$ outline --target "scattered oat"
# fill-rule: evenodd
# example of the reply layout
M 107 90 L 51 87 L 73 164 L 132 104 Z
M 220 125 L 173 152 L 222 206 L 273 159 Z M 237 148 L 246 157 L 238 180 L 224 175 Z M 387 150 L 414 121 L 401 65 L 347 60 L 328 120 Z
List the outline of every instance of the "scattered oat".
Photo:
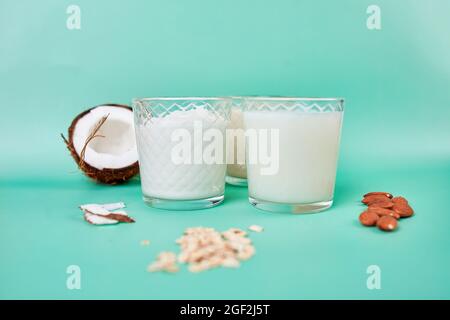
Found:
M 150 241 L 146 239 L 145 240 L 141 240 L 140 244 L 143 246 L 149 246 L 150 245 Z
M 156 261 L 149 265 L 147 269 L 149 272 L 153 272 L 162 271 L 173 273 L 178 271 L 179 269 L 176 263 L 177 258 L 175 253 L 168 251 L 164 251 L 166 252 L 161 252 L 158 256 Z
M 262 226 L 258 225 L 252 225 L 248 227 L 249 230 L 255 232 L 259 233 L 265 230 L 264 229 Z
M 236 268 L 240 266 L 240 264 L 239 260 L 233 257 L 229 257 L 224 259 L 223 260 L 221 264 L 223 267 L 230 268 Z
M 240 266 L 240 261 L 250 259 L 255 253 L 255 249 L 251 241 L 247 236 L 246 232 L 240 229 L 235 228 L 231 228 L 221 233 L 213 228 L 197 227 L 186 229 L 184 233 L 176 242 L 180 248 L 180 252 L 176 258 L 179 263 L 187 264 L 190 272 L 200 272 L 217 267 L 236 268 Z M 152 267 L 152 271 L 166 271 L 156 267 Z

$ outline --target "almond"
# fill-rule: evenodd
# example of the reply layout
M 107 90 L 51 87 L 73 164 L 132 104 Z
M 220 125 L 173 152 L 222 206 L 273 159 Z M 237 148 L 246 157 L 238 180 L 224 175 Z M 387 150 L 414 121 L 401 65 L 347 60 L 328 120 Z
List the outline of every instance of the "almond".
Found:
M 414 211 L 411 206 L 407 203 L 405 204 L 401 202 L 400 203 L 396 202 L 398 203 L 394 203 L 393 209 L 399 216 L 403 218 L 412 216 L 414 213 Z
M 377 214 L 379 216 L 390 216 L 395 218 L 398 219 L 400 218 L 400 215 L 391 209 L 384 208 L 378 207 L 372 207 L 374 206 L 368 208 L 368 210 L 373 212 Z
M 366 226 L 372 226 L 376 225 L 377 221 L 378 221 L 379 217 L 375 212 L 369 210 L 365 210 L 367 211 L 362 212 L 359 217 L 359 221 L 362 222 L 360 223 Z
M 396 219 L 392 217 L 388 216 L 383 216 L 377 220 L 377 226 L 380 230 L 387 231 L 392 231 L 396 229 L 398 225 L 398 223 Z
M 389 200 L 378 200 L 380 201 L 376 201 L 372 202 L 368 205 L 370 209 L 371 208 L 392 208 L 394 204 Z
M 364 195 L 362 202 L 368 206 L 367 210 L 360 214 L 359 219 L 362 224 L 368 226 L 372 226 L 376 224 L 379 229 L 385 231 L 394 231 L 398 226 L 398 219 L 412 216 L 414 212 L 407 199 L 401 196 L 394 197 L 391 193 L 378 191 L 380 192 L 369 192 Z
M 408 201 L 403 197 L 400 196 L 392 198 L 392 202 L 396 204 L 403 204 L 407 205 L 408 203 Z
M 391 201 L 390 198 L 384 195 L 370 195 L 363 198 L 362 203 L 369 205 L 374 202 L 381 201 Z
M 387 197 L 391 199 L 393 198 L 393 195 L 391 193 L 385 192 L 368 192 L 370 193 L 366 193 L 363 197 L 366 197 L 376 195 L 382 195 Z

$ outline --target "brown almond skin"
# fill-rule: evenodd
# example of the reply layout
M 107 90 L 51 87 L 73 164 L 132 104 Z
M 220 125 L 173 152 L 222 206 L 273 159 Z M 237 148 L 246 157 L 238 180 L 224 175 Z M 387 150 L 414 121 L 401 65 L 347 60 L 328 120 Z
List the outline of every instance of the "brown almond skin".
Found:
M 359 221 L 365 226 L 375 226 L 379 218 L 379 216 L 374 212 L 369 210 L 365 210 L 367 211 L 362 212 L 359 217 Z
M 412 208 L 409 204 L 398 203 L 394 203 L 394 205 L 392 209 L 402 218 L 404 218 L 412 216 L 414 214 L 414 210 Z
M 382 200 L 378 201 L 372 202 L 368 204 L 369 208 L 391 208 L 395 205 L 389 200 L 390 201 L 385 200 Z
M 379 216 L 390 216 L 395 218 L 398 220 L 400 217 L 400 215 L 391 209 L 384 208 L 378 207 L 369 207 L 369 209 L 368 210 L 373 212 Z
M 394 218 L 390 216 L 383 216 L 377 220 L 377 226 L 380 230 L 390 232 L 390 231 L 394 231 L 397 228 L 398 224 L 397 220 Z
M 368 192 L 370 193 L 366 193 L 363 197 L 366 197 L 376 195 L 382 195 L 387 197 L 391 199 L 393 198 L 393 195 L 391 193 L 385 192 Z
M 406 198 L 399 196 L 397 197 L 392 198 L 392 202 L 396 204 L 408 204 L 408 200 Z
M 123 215 L 119 214 L 110 213 L 110 214 L 104 216 L 104 217 L 121 222 L 130 223 L 134 223 L 135 221 L 135 220 L 128 216 Z
M 381 201 L 392 201 L 387 196 L 383 195 L 371 195 L 363 198 L 362 203 L 369 205 L 374 202 Z

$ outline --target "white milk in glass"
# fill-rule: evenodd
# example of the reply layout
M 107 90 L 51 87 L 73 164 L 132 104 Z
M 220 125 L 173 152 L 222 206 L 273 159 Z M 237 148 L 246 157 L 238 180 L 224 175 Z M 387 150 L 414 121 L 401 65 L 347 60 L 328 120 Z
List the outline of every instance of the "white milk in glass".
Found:
M 221 135 L 225 137 L 225 131 L 227 124 L 226 120 L 209 111 L 202 108 L 199 108 L 187 111 L 175 111 L 165 117 L 155 117 L 146 125 L 138 124 L 136 127 L 139 156 L 141 183 L 144 196 L 151 198 L 155 198 L 175 200 L 189 200 L 200 199 L 222 195 L 224 191 L 224 183 L 226 167 L 226 163 L 208 164 L 204 162 L 197 164 L 178 164 L 173 162 L 173 149 L 179 142 L 173 142 L 173 135 L 175 131 L 182 129 L 189 133 L 193 144 L 200 142 L 195 140 L 194 125 L 195 121 L 201 123 L 204 131 L 213 128 L 220 131 Z M 194 145 L 190 153 L 194 154 Z
M 300 112 L 278 111 L 246 111 L 244 115 L 245 129 L 279 129 L 279 171 L 273 175 L 262 175 L 260 170 L 266 166 L 259 164 L 249 164 L 247 159 L 247 168 L 249 195 L 252 198 L 276 203 L 295 204 L 306 204 L 333 200 L 334 189 L 342 118 L 344 112 Z M 249 144 L 254 142 L 248 140 Z
M 243 119 L 243 114 L 241 110 L 234 106 L 231 110 L 231 117 L 230 121 L 229 128 L 230 129 L 234 130 L 233 140 L 228 141 L 227 148 L 227 152 L 230 157 L 231 162 L 228 163 L 227 170 L 227 176 L 234 177 L 242 179 L 246 179 L 247 175 L 245 161 L 245 139 Z

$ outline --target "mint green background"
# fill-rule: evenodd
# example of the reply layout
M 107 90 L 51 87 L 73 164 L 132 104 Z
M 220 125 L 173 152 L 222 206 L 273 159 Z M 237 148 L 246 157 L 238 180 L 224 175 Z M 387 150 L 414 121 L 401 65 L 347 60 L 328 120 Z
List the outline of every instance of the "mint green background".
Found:
M 62 1 L 58 0 L 36 1 L 0 0 L 0 187 L 0 298 L 225 298 L 340 298 L 383 299 L 450 298 L 450 215 L 448 201 L 450 190 L 450 3 L 446 0 L 419 1 L 355 0 L 334 1 L 242 0 Z M 107 102 L 127 103 L 135 96 L 186 95 L 236 95 L 241 94 L 267 94 L 346 97 L 346 109 L 334 208 L 320 214 L 299 216 L 262 213 L 247 204 L 245 188 L 227 187 L 225 203 L 217 208 L 195 212 L 167 212 L 146 207 L 141 200 L 139 181 L 116 187 L 96 185 L 80 174 L 59 137 L 76 114 L 91 106 Z M 193 275 L 185 269 L 176 275 L 146 273 L 145 268 L 160 250 L 176 250 L 174 241 L 186 227 L 200 225 L 224 229 L 232 226 L 244 228 L 252 223 L 266 227 L 265 233 L 251 235 L 257 250 L 256 256 L 236 270 L 220 269 Z M 412 218 L 401 222 L 399 231 L 389 234 L 360 226 L 357 217 L 363 208 L 358 202 L 362 193 L 379 189 L 406 196 L 418 213 Z M 83 222 L 78 205 L 89 202 L 109 202 L 124 200 L 137 224 L 95 228 Z M 374 3 L 382 8 L 382 31 L 371 31 L 366 28 L 366 7 Z M 82 30 L 66 30 L 66 7 L 74 2 L 82 9 Z M 82 271 L 82 290 L 66 290 L 66 266 L 78 264 Z M 382 272 L 382 290 L 366 289 L 366 268 L 372 264 L 380 265 Z M 152 241 L 149 247 L 139 246 L 142 238 Z

